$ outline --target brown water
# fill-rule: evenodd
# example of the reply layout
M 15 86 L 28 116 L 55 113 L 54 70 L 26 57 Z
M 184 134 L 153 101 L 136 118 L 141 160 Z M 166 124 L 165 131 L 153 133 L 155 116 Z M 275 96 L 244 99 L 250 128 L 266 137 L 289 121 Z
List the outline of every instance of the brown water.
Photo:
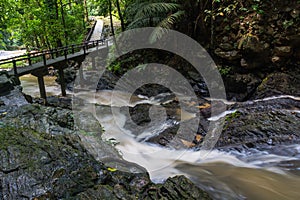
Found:
M 20 77 L 21 85 L 23 87 L 23 91 L 24 93 L 32 96 L 33 97 L 40 97 L 40 95 L 37 77 L 36 77 L 32 75 L 25 75 Z M 55 95 L 56 96 L 61 95 L 61 91 L 60 86 L 59 84 L 55 82 L 56 77 L 52 76 L 44 76 L 44 80 L 46 89 L 46 92 L 47 96 L 51 96 Z
M 124 126 L 126 119 L 125 115 L 120 112 L 116 112 L 112 113 L 110 109 L 107 105 L 112 105 L 111 96 L 118 97 L 118 103 L 113 105 L 116 108 L 123 106 L 133 106 L 139 103 L 147 103 L 158 104 L 157 100 L 144 97 L 134 97 L 132 102 L 127 102 L 127 94 L 119 92 L 113 95 L 111 91 L 103 91 L 99 93 L 83 92 L 75 94 L 77 98 L 83 99 L 86 103 L 82 108 L 86 112 L 91 112 L 99 121 L 104 126 L 105 132 L 102 138 L 104 140 L 113 139 L 119 143 L 116 146 L 123 158 L 127 160 L 138 164 L 146 168 L 154 182 L 161 182 L 167 178 L 174 175 L 183 174 L 187 176 L 200 187 L 209 192 L 214 199 L 223 199 L 286 200 L 300 200 L 300 145 L 281 146 L 282 151 L 289 151 L 293 150 L 294 153 L 289 156 L 283 156 L 271 154 L 264 151 L 257 150 L 249 153 L 231 152 L 223 152 L 216 150 L 210 152 L 200 151 L 174 150 L 138 141 L 130 131 L 125 129 Z M 21 79 L 24 92 L 34 96 L 39 95 L 35 77 L 29 76 L 24 76 Z M 92 155 L 101 160 L 97 155 L 101 155 L 97 146 L 98 136 L 88 138 L 84 135 L 80 135 L 88 147 L 93 150 Z M 54 81 L 54 77 L 46 77 L 45 82 L 47 86 L 46 90 L 52 95 L 60 94 L 60 89 Z M 169 126 L 164 121 L 160 124 L 158 124 L 151 130 L 146 130 L 141 134 L 150 135 L 156 130 Z M 193 114 L 183 111 L 185 120 L 195 117 Z M 106 105 L 104 110 L 101 105 Z M 92 146 L 96 148 L 90 148 Z
M 85 98 L 89 103 L 96 103 L 97 105 L 93 113 L 104 127 L 106 133 L 101 137 L 105 140 L 113 139 L 119 143 L 116 146 L 125 160 L 136 163 L 146 168 L 154 182 L 161 182 L 167 178 L 174 175 L 183 174 L 187 176 L 200 187 L 209 192 L 214 199 L 278 199 L 295 200 L 300 198 L 300 166 L 299 162 L 300 158 L 300 145 L 286 146 L 277 147 L 285 151 L 294 149 L 292 156 L 283 156 L 271 154 L 264 151 L 254 151 L 250 154 L 237 152 L 223 152 L 216 150 L 210 152 L 202 151 L 172 150 L 155 145 L 146 143 L 142 143 L 128 130 L 124 128 L 126 117 L 121 113 L 104 112 L 102 108 L 97 113 L 97 107 L 101 107 L 101 104 L 108 104 L 109 100 L 102 101 L 104 97 L 91 99 Z M 156 125 L 158 131 L 169 125 L 163 122 Z M 153 130 L 146 130 L 140 135 L 147 136 L 153 134 Z M 185 110 L 184 114 L 185 120 L 195 117 L 191 114 L 187 114 Z M 125 102 L 120 99 L 121 104 L 116 106 L 126 106 Z M 288 161 L 288 167 L 280 164 Z M 118 98 L 122 99 L 122 94 L 120 93 Z M 127 103 L 127 106 L 131 106 L 131 103 Z M 146 102 L 144 98 L 141 102 Z M 105 91 L 106 94 L 111 91 Z

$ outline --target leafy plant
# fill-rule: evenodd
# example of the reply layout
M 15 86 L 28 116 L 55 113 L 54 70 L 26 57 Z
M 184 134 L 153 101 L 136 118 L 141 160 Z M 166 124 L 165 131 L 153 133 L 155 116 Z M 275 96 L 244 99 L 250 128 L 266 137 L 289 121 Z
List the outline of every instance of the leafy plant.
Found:
M 283 23 L 283 25 L 284 29 L 288 29 L 289 27 L 293 26 L 294 22 L 292 19 L 290 20 L 285 20 Z
M 232 69 L 231 67 L 227 66 L 223 66 L 219 68 L 219 71 L 222 76 L 228 76 Z

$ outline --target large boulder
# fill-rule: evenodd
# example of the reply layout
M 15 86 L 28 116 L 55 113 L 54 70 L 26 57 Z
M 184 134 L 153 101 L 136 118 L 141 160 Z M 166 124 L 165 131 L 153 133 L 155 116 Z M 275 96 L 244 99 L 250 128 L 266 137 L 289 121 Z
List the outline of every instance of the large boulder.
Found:
M 20 83 L 18 79 L 13 76 L 9 76 L 7 72 L 5 71 L 0 71 L 0 96 L 3 96 L 9 94 L 10 91 L 14 89 L 14 86 L 20 85 Z
M 288 73 L 278 72 L 272 73 L 265 77 L 261 84 L 257 87 L 256 91 L 251 99 L 255 99 L 269 97 L 277 95 L 289 95 L 300 96 L 300 89 L 299 91 L 300 85 L 300 75 L 299 70 L 294 70 L 296 71 Z
M 259 148 L 263 146 L 272 146 L 280 144 L 292 144 L 300 141 L 300 133 L 299 135 L 300 126 L 299 122 L 300 118 L 299 112 L 296 111 L 300 109 L 300 101 L 288 98 L 280 98 L 278 99 L 274 99 L 263 101 L 251 102 L 247 102 L 234 105 L 231 109 L 237 111 L 225 116 L 225 121 L 222 133 L 215 147 L 226 149 L 231 148 L 243 149 L 252 148 Z
M 10 76 L 6 71 L 0 71 L 0 101 L 3 106 L 16 106 L 18 107 L 23 105 L 28 104 L 28 103 L 24 95 L 21 91 L 22 91 L 22 87 L 20 86 L 20 82 L 18 78 L 14 76 Z
M 148 174 L 144 171 L 139 171 L 139 173 L 131 173 L 115 169 L 109 162 L 100 162 L 95 159 L 86 148 L 80 131 L 72 130 L 74 126 L 72 116 L 69 110 L 50 108 L 37 105 L 26 105 L 19 108 L 8 108 L 5 112 L 0 114 L 0 180 L 1 184 L 0 195 L 1 199 L 82 199 L 153 199 L 211 199 L 208 194 L 197 187 L 185 177 L 181 176 L 170 178 L 163 184 L 155 184 L 150 181 Z M 104 153 L 108 151 L 112 146 L 105 145 L 96 150 Z M 123 160 L 119 160 L 119 164 L 133 165 Z

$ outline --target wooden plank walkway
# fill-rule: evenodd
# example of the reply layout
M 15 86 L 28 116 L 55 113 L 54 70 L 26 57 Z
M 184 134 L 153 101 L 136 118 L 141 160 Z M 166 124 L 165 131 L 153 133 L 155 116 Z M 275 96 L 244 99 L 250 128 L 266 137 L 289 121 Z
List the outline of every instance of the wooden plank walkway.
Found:
M 65 47 L 61 47 L 56 49 L 52 49 L 44 51 L 30 53 L 28 54 L 0 60 L 0 66 L 6 64 L 11 64 L 14 68 L 8 72 L 9 75 L 13 75 L 19 77 L 27 74 L 31 74 L 37 77 L 40 91 L 41 98 L 45 99 L 46 103 L 46 93 L 44 81 L 43 77 L 48 74 L 48 67 L 51 66 L 58 70 L 59 77 L 61 81 L 61 86 L 62 96 L 66 96 L 66 85 L 64 79 L 64 74 L 63 70 L 69 66 L 67 64 L 69 60 L 77 61 L 80 65 L 87 55 L 95 51 L 103 49 L 108 49 L 109 44 L 109 40 L 95 40 L 93 41 L 87 41 L 82 44 L 76 45 L 70 45 Z M 95 28 L 103 28 L 104 25 L 95 23 L 88 35 L 88 38 L 95 37 L 96 34 L 97 38 L 102 31 Z M 23 65 L 27 62 L 27 66 L 17 66 L 21 63 Z M 34 64 L 33 62 L 38 58 L 38 59 Z
M 60 63 L 64 63 L 69 60 L 75 60 L 78 58 L 83 57 L 87 55 L 92 52 L 97 51 L 97 50 L 107 48 L 107 44 L 103 43 L 101 46 L 97 46 L 89 49 L 86 51 L 82 50 L 73 54 L 69 54 L 66 56 L 60 56 L 56 58 L 50 59 L 43 61 L 35 63 L 34 64 L 22 67 L 17 67 L 16 70 L 17 73 L 16 74 L 14 69 L 13 69 L 9 71 L 8 72 L 9 75 L 14 75 L 21 76 L 35 72 L 40 70 L 45 69 L 50 66 L 54 66 L 59 64 Z

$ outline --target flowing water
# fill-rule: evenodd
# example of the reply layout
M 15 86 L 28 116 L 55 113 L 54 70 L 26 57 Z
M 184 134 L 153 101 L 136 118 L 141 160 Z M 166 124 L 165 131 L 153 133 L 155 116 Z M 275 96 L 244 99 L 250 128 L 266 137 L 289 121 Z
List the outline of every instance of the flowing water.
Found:
M 142 166 L 149 172 L 152 181 L 157 182 L 161 182 L 171 176 L 182 174 L 187 176 L 196 184 L 203 189 L 209 192 L 214 199 L 250 199 L 295 200 L 300 199 L 300 144 L 288 145 L 278 145 L 274 147 L 288 153 L 282 155 L 269 153 L 266 149 L 254 149 L 243 152 L 238 152 L 234 151 L 226 152 L 215 150 L 208 152 L 204 151 L 178 150 L 163 147 L 145 142 L 141 142 L 128 130 L 124 128 L 127 117 L 121 112 L 113 113 L 107 105 L 111 106 L 112 91 L 102 91 L 98 93 L 81 92 L 75 96 L 86 101 L 86 111 L 93 113 L 103 126 L 106 132 L 101 136 L 105 140 L 113 140 L 119 142 L 116 146 L 124 159 Z M 114 108 L 119 108 L 123 106 L 133 106 L 142 103 L 160 104 L 162 98 L 149 98 L 142 96 L 137 96 L 133 97 L 131 102 L 127 102 L 125 97 L 127 95 L 121 92 L 114 96 L 118 98 L 118 103 L 113 105 Z M 33 79 L 22 78 L 22 83 L 25 91 L 36 93 L 36 85 L 33 90 Z M 141 134 L 146 135 L 153 134 L 153 131 L 163 129 L 169 125 L 165 122 L 155 124 L 154 129 L 147 129 Z M 52 94 L 59 94 L 60 88 L 46 81 L 46 84 L 50 86 Z M 187 120 L 196 116 L 185 111 L 185 116 L 183 120 Z M 212 121 L 234 111 L 228 111 L 226 113 L 210 118 Z M 296 97 L 288 97 L 298 100 L 300 99 Z M 275 98 L 286 98 L 284 96 Z M 94 109 L 89 111 L 90 107 Z M 267 99 L 259 101 L 267 101 Z
M 39 90 L 37 77 L 36 77 L 32 75 L 25 75 L 20 77 L 21 84 L 24 93 L 32 96 L 33 97 L 40 97 L 40 92 Z M 57 96 L 61 94 L 61 90 L 59 84 L 55 82 L 56 77 L 54 76 L 44 76 L 45 88 L 46 86 L 46 92 L 47 96 Z

